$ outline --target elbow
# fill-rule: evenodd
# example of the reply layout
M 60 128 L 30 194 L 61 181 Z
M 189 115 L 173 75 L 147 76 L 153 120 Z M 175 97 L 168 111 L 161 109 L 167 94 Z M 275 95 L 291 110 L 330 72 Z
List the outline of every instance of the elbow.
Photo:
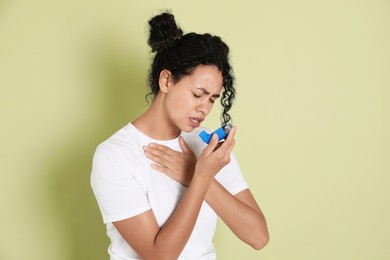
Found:
M 268 244 L 269 240 L 269 235 L 268 230 L 266 230 L 262 232 L 259 232 L 257 236 L 254 240 L 253 243 L 250 244 L 252 248 L 254 248 L 256 250 L 260 250 L 266 246 Z

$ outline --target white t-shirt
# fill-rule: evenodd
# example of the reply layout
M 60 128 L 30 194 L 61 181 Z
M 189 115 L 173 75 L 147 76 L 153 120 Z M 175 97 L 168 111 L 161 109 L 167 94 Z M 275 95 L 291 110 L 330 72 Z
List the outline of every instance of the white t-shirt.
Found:
M 111 241 L 108 251 L 112 260 L 119 260 L 140 259 L 138 255 L 122 237 L 112 223 L 121 220 L 135 216 L 148 210 L 152 209 L 160 227 L 166 222 L 175 209 L 187 188 L 166 175 L 151 168 L 151 161 L 144 156 L 143 146 L 153 142 L 167 146 L 174 150 L 181 151 L 178 138 L 170 140 L 155 140 L 145 135 L 129 123 L 97 147 L 94 155 L 91 179 L 91 185 L 97 200 L 104 222 L 107 228 L 107 234 Z M 216 259 L 216 254 L 212 241 L 216 226 L 217 215 L 207 203 L 203 202 L 196 224 L 190 237 L 179 258 L 180 259 Z M 233 195 L 247 188 L 247 186 L 235 157 L 231 154 L 231 162 L 227 165 L 216 175 L 216 179 Z M 180 133 L 197 158 L 206 146 L 197 135 L 204 129 L 199 128 L 189 133 Z

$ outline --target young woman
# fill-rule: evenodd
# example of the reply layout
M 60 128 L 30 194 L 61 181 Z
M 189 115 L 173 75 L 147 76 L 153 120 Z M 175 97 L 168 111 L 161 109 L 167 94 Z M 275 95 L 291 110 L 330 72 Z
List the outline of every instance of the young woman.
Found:
M 207 146 L 197 135 L 203 130 L 200 126 L 217 100 L 221 97 L 223 125 L 231 121 L 228 112 L 231 107 L 235 93 L 231 68 L 228 59 L 229 48 L 219 37 L 208 34 L 184 33 L 177 25 L 172 14 L 163 13 L 152 18 L 149 22 L 150 28 L 149 45 L 156 54 L 151 69 L 149 79 L 153 99 L 147 111 L 98 146 L 94 155 L 91 184 L 100 208 L 111 244 L 108 250 L 112 260 L 143 259 L 215 259 L 216 255 L 212 242 L 218 215 L 241 240 L 259 250 L 268 243 L 268 232 L 265 219 L 248 186 L 232 153 L 236 128 L 232 128 L 225 142 L 219 142 L 215 134 Z

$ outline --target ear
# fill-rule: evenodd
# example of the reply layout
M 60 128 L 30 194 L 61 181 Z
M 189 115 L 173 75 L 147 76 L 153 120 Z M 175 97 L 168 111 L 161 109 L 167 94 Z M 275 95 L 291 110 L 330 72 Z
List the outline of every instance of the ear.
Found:
M 160 92 L 165 93 L 167 93 L 170 86 L 171 86 L 174 84 L 173 77 L 170 71 L 166 69 L 163 69 L 160 73 L 159 82 Z

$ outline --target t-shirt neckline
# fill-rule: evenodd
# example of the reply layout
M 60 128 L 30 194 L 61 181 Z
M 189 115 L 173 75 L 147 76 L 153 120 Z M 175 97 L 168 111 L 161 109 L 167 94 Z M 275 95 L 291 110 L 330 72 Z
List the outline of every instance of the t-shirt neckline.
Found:
M 175 144 L 179 142 L 178 141 L 179 137 L 182 135 L 182 131 L 176 138 L 166 140 L 162 140 L 154 139 L 150 137 L 142 132 L 137 128 L 130 122 L 129 121 L 128 125 L 134 133 L 136 133 L 139 139 L 140 138 L 142 141 L 142 143 L 156 143 L 168 146 L 171 144 Z

